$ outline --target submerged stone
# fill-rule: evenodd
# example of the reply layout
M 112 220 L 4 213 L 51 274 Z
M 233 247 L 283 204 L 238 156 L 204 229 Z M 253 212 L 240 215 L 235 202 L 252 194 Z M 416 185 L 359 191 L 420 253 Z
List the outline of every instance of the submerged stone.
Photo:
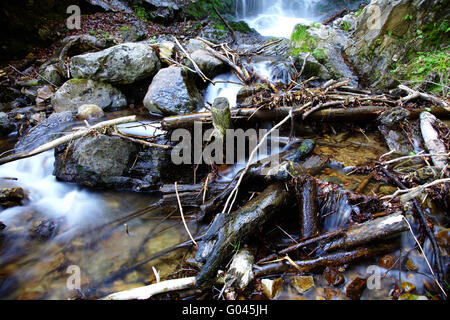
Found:
M 283 282 L 283 278 L 278 278 L 274 280 L 270 279 L 262 279 L 261 281 L 263 294 L 268 298 L 271 299 L 275 298 L 280 292 L 282 287 Z
M 314 278 L 311 276 L 295 276 L 290 279 L 294 287 L 300 293 L 304 293 L 306 292 L 315 286 L 314 282 Z

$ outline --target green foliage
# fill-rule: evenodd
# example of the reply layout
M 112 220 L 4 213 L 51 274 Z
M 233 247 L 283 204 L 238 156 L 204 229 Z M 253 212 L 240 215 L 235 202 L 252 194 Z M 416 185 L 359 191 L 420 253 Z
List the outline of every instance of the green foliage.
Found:
M 447 86 L 448 86 L 450 67 L 450 49 L 447 49 L 441 50 L 433 50 L 426 52 L 420 52 L 405 65 L 399 65 L 392 73 L 405 80 L 416 82 L 421 82 L 425 80 L 429 74 L 433 72 L 437 74 L 438 79 L 436 83 L 431 83 L 430 90 L 435 93 L 447 97 L 448 93 Z
M 248 25 L 246 22 L 242 21 L 237 22 L 231 21 L 229 24 L 233 30 L 238 31 L 244 33 L 250 33 L 252 30 Z
M 325 63 L 326 62 L 327 56 L 324 49 L 315 48 L 312 53 L 312 54 L 317 61 L 321 63 Z
M 196 20 L 200 20 L 205 19 L 208 17 L 212 20 L 219 20 L 219 18 L 215 12 L 213 8 L 214 7 L 221 13 L 227 13 L 234 14 L 232 8 L 234 8 L 233 4 L 233 0 L 198 0 L 200 1 L 190 3 L 187 7 L 187 13 L 189 17 Z
M 136 16 L 141 20 L 145 22 L 148 22 L 148 19 L 149 17 L 145 9 L 145 8 L 139 6 L 135 6 L 134 9 Z
M 424 25 L 422 29 L 416 31 L 419 37 L 423 38 L 426 46 L 438 47 L 448 39 L 449 34 L 450 30 L 450 26 L 448 20 L 445 19 L 440 22 L 431 23 Z
M 297 25 L 294 30 L 291 36 L 291 43 L 293 44 L 294 48 L 298 49 L 298 52 L 311 52 L 313 49 L 314 43 L 314 39 L 309 35 L 307 31 L 309 27 L 305 25 Z
M 296 56 L 303 52 L 303 53 L 310 52 L 315 59 L 321 63 L 325 63 L 327 59 L 327 56 L 324 49 L 316 47 L 315 39 L 309 35 L 308 31 L 309 27 L 304 25 L 297 25 L 294 30 L 291 36 L 291 48 L 290 53 L 292 56 Z

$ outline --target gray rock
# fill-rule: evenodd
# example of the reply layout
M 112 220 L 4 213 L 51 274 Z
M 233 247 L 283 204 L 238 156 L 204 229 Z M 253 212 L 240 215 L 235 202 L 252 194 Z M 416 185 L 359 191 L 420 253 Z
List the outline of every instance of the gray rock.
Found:
M 170 150 L 155 148 L 147 148 L 143 151 L 141 146 L 119 137 L 100 135 L 86 136 L 77 140 L 72 144 L 58 147 L 55 151 L 55 165 L 53 174 L 60 180 L 72 182 L 89 187 L 139 191 L 158 190 L 164 165 L 169 163 Z
M 46 67 L 42 73 L 43 78 L 44 78 L 52 84 L 56 86 L 57 86 L 61 85 L 63 81 L 63 77 L 62 72 L 58 67 L 54 65 L 49 65 L 51 66 Z
M 220 60 L 203 50 L 195 50 L 191 55 L 191 57 L 205 75 L 211 79 L 218 75 L 227 71 L 228 66 Z M 189 60 L 188 66 L 192 66 L 192 64 Z
M 207 46 L 208 47 L 203 41 L 196 39 L 190 39 L 186 45 L 185 47 L 188 52 L 191 53 L 198 50 L 206 50 Z
M 202 96 L 196 86 L 192 74 L 180 67 L 175 67 L 171 67 L 162 69 L 157 73 L 152 82 L 144 99 L 144 105 L 150 112 L 165 115 L 187 114 L 203 106 Z
M 316 58 L 310 55 L 304 64 L 307 53 L 300 52 L 295 58 L 295 64 L 299 71 L 303 66 L 305 64 L 305 66 L 303 73 L 303 77 L 309 78 L 313 76 L 317 76 L 323 80 L 330 80 L 331 76 L 327 69 L 319 62 L 318 62 Z
M 81 105 L 78 109 L 77 114 L 77 118 L 81 120 L 87 120 L 93 118 L 100 118 L 104 116 L 104 113 L 102 109 L 98 106 L 94 104 L 84 104 L 86 105 Z
M 116 88 L 109 84 L 92 80 L 82 79 L 71 79 L 58 89 L 52 99 L 52 104 L 55 112 L 60 112 L 69 111 L 76 112 L 79 106 L 85 104 L 95 104 L 104 109 L 118 108 L 125 107 L 127 103 L 125 96 Z
M 64 161 L 64 157 L 57 155 L 54 174 L 60 179 L 67 181 L 73 181 L 83 185 L 92 186 L 106 186 L 115 180 L 115 178 L 122 176 L 132 160 L 132 156 L 136 154 L 138 150 L 136 145 L 119 137 L 111 137 L 104 135 L 96 135 L 77 139 L 72 145 L 68 147 L 68 155 Z
M 151 77 L 160 69 L 160 62 L 157 55 L 154 51 L 152 47 L 145 43 L 123 43 L 98 52 L 79 55 L 72 58 L 70 63 L 71 75 L 75 78 L 84 78 L 116 84 L 128 84 Z
M 74 125 L 72 113 L 70 112 L 64 112 L 62 113 L 55 113 L 51 115 L 46 119 L 40 123 L 36 126 L 32 128 L 19 140 L 15 146 L 15 152 L 18 153 L 23 152 L 27 152 L 59 137 L 63 135 L 70 127 Z
M 123 28 L 121 31 L 122 38 L 124 42 L 134 42 L 139 41 L 144 39 L 146 35 L 145 28 L 146 27 L 142 28 L 139 24 L 138 26 L 133 25 Z
M 169 7 L 174 9 L 177 10 L 179 9 L 179 5 L 180 1 L 168 0 L 142 0 L 145 2 L 155 7 L 161 8 L 162 7 Z
M 99 6 L 100 7 L 106 11 L 121 12 L 129 13 L 133 13 L 133 11 L 130 7 L 130 6 L 126 0 L 87 0 L 89 3 L 95 6 Z

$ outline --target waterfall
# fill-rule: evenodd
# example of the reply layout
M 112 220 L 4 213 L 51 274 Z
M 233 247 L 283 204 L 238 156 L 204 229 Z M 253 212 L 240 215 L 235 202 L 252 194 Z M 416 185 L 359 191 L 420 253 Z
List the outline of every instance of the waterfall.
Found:
M 271 14 L 280 16 L 301 17 L 305 18 L 314 16 L 313 11 L 314 7 L 320 0 L 248 0 L 236 0 L 236 17 L 240 19 L 244 19 L 262 14 Z

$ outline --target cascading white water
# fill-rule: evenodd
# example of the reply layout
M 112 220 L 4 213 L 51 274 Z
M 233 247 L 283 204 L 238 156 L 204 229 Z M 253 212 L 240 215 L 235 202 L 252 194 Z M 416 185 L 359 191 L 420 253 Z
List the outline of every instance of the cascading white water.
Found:
M 314 13 L 314 5 L 320 0 L 277 0 L 273 1 L 267 0 L 238 0 L 236 3 L 236 17 L 247 22 L 249 26 L 255 29 L 261 34 L 265 36 L 271 36 L 290 37 L 293 29 L 299 23 L 310 23 L 317 17 Z

